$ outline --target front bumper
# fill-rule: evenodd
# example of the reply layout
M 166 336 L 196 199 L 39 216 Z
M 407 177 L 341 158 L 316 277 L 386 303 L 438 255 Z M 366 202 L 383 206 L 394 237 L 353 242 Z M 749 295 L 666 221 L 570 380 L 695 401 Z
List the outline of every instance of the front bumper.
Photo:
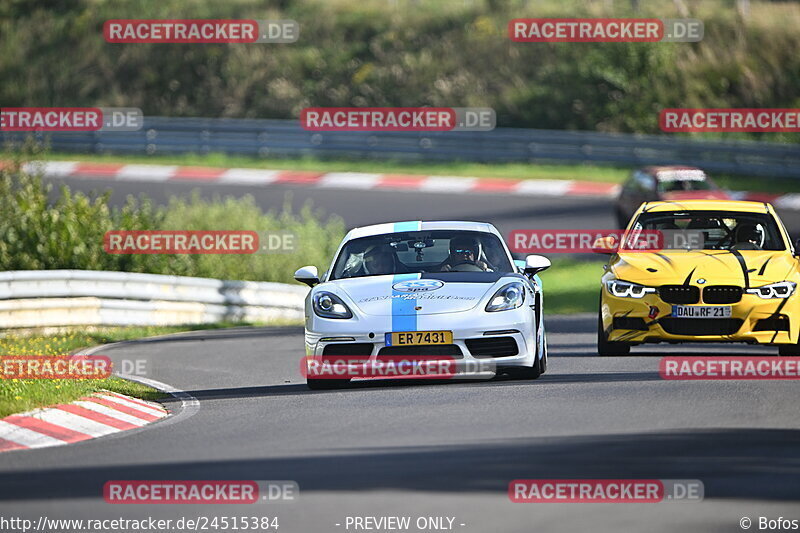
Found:
M 438 331 L 445 330 L 453 332 L 453 345 L 432 345 L 432 353 L 438 353 L 438 346 L 456 346 L 461 354 L 455 358 L 465 362 L 485 362 L 489 359 L 498 366 L 531 366 L 535 361 L 537 351 L 536 334 L 529 309 L 523 307 L 516 310 L 489 313 L 473 310 L 457 313 L 447 313 L 418 316 L 416 331 Z M 382 349 L 386 348 L 385 333 L 392 333 L 392 316 L 362 316 L 357 320 L 342 320 L 324 319 L 314 316 L 307 322 L 305 336 L 306 356 L 321 357 L 326 353 L 326 347 L 335 346 L 336 355 L 348 355 L 348 346 L 354 346 L 353 355 L 360 355 L 371 361 L 380 360 Z M 513 337 L 517 347 L 517 354 L 499 357 L 474 354 L 469 345 L 476 346 L 470 341 Z M 370 345 L 367 356 L 363 351 L 365 343 Z
M 602 325 L 608 336 L 608 341 L 618 341 L 636 344 L 655 342 L 738 342 L 757 344 L 797 344 L 800 331 L 800 300 L 796 293 L 787 299 L 762 299 L 756 295 L 744 294 L 738 303 L 731 304 L 731 317 L 724 319 L 690 318 L 676 318 L 671 316 L 673 304 L 665 302 L 656 294 L 649 294 L 640 299 L 615 297 L 603 286 L 600 309 Z M 700 301 L 697 305 L 715 305 Z

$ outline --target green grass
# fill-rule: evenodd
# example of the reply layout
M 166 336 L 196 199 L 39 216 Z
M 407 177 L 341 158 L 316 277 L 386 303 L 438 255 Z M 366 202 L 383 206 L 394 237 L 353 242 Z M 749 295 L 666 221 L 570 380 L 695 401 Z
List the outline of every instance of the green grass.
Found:
M 539 179 L 572 180 L 612 183 L 623 183 L 632 169 L 625 167 L 585 164 L 553 164 L 499 163 L 487 164 L 460 161 L 444 162 L 409 162 L 397 160 L 324 159 L 308 157 L 295 159 L 279 158 L 265 158 L 222 154 L 144 155 L 48 153 L 36 158 L 47 160 L 69 160 L 113 163 L 200 166 L 227 168 L 235 167 L 324 172 L 351 172 L 462 176 L 504 179 Z M 728 174 L 712 174 L 712 178 L 722 187 L 729 189 L 779 193 L 800 192 L 800 180 L 774 178 L 770 179 Z M 0 159 L 10 159 L 10 153 L 3 153 Z
M 552 262 L 552 267 L 540 274 L 544 291 L 544 310 L 546 314 L 567 314 L 589 312 L 593 312 L 597 310 L 600 279 L 603 273 L 602 265 L 606 261 L 596 260 L 579 261 L 568 258 L 554 258 Z
M 100 390 L 108 390 L 146 400 L 155 401 L 168 396 L 156 389 L 116 377 L 106 379 L 90 380 L 0 379 L 0 418 L 16 413 L 28 411 L 35 408 L 70 402 Z M 7 333 L 0 338 L 0 355 L 45 355 L 52 356 L 69 354 L 89 346 L 185 331 L 222 328 L 249 324 L 218 323 L 197 325 L 166 327 L 124 327 L 102 328 L 91 331 L 79 331 L 64 329 L 63 333 L 45 334 L 33 332 L 19 332 Z
M 800 180 L 792 179 L 753 177 L 736 176 L 732 175 L 712 175 L 716 183 L 721 187 L 726 189 L 776 193 L 800 192 Z

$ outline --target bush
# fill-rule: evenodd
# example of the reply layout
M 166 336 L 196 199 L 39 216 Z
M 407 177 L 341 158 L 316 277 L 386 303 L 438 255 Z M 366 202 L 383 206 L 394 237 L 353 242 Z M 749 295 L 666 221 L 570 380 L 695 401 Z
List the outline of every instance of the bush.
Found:
M 121 271 L 259 281 L 292 282 L 292 274 L 299 266 L 314 264 L 324 268 L 329 263 L 344 233 L 344 222 L 337 216 L 326 218 L 308 203 L 295 213 L 288 199 L 281 212 L 263 212 L 251 196 L 204 199 L 195 191 L 190 198 L 173 198 L 166 207 L 155 207 L 149 199 L 129 197 L 121 208 L 110 207 L 108 193 L 93 198 L 63 186 L 56 192 L 39 177 L 23 170 L 18 160 L 0 172 L 0 270 L 19 270 L 75 269 Z M 294 253 L 235 255 L 127 255 L 106 253 L 103 248 L 103 235 L 110 230 L 157 230 L 240 230 L 293 232 L 297 237 L 298 248 Z
M 797 107 L 800 103 L 799 5 L 795 2 L 751 2 L 749 17 L 740 16 L 734 1 L 650 2 L 567 0 L 450 1 L 390 0 L 231 0 L 227 2 L 167 0 L 100 2 L 89 0 L 30 2 L 16 0 L 0 8 L 0 101 L 6 106 L 36 105 L 125 106 L 141 107 L 146 115 L 257 118 L 294 118 L 307 106 L 485 106 L 495 108 L 500 126 L 658 133 L 658 110 L 667 107 Z M 514 43 L 507 38 L 507 22 L 514 17 L 647 17 L 680 18 L 679 5 L 689 6 L 689 16 L 705 22 L 705 38 L 700 43 Z M 220 18 L 295 19 L 301 26 L 300 40 L 294 44 L 258 45 L 107 44 L 102 37 L 103 21 L 118 18 Z M 784 134 L 771 136 L 791 140 L 798 137 Z

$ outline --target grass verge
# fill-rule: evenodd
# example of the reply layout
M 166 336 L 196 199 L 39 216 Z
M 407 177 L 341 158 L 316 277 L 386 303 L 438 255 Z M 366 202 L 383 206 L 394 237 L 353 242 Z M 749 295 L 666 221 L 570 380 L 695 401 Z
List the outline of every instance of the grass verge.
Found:
M 42 155 L 41 160 L 75 160 L 91 162 L 201 166 L 228 168 L 260 168 L 274 170 L 291 170 L 321 172 L 355 172 L 397 174 L 439 175 L 505 179 L 540 179 L 573 180 L 610 183 L 623 183 L 629 174 L 632 168 L 589 164 L 553 164 L 499 163 L 487 164 L 460 161 L 442 162 L 411 162 L 396 160 L 373 160 L 301 158 L 296 159 L 251 157 L 214 153 L 210 154 L 150 155 L 48 153 Z M 800 180 L 774 178 L 768 179 L 737 175 L 713 173 L 712 177 L 721 187 L 729 189 L 779 193 L 800 192 Z M 2 159 L 8 159 L 10 154 L 3 154 Z
M 154 401 L 168 396 L 156 389 L 116 377 L 106 379 L 88 380 L 0 379 L 0 418 L 16 413 L 27 411 L 35 408 L 69 402 L 103 389 L 147 400 Z M 90 332 L 84 331 L 66 331 L 55 334 L 30 334 L 8 333 L 0 338 L 0 355 L 37 355 L 58 356 L 72 353 L 79 349 L 90 346 L 165 334 L 204 329 L 214 329 L 244 324 L 219 323 L 198 325 L 167 327 L 124 327 L 102 328 Z
M 566 314 L 592 312 L 597 310 L 600 279 L 603 273 L 604 260 L 579 261 L 569 258 L 558 258 L 552 260 L 552 267 L 540 274 L 544 291 L 544 310 L 546 314 Z

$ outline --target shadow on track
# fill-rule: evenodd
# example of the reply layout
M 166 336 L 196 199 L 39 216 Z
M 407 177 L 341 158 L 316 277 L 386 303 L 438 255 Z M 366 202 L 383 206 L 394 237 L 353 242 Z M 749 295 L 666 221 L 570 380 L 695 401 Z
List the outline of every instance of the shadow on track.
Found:
M 509 481 L 520 478 L 544 478 L 700 479 L 704 482 L 706 498 L 748 499 L 782 501 L 800 499 L 800 430 L 736 428 L 724 429 L 561 437 L 502 439 L 482 444 L 341 449 L 307 456 L 269 457 L 226 460 L 221 457 L 212 460 L 109 465 L 87 468 L 61 467 L 42 470 L 32 469 L 0 474 L 0 501 L 101 498 L 104 483 L 109 480 L 142 479 L 165 480 L 200 479 L 290 479 L 299 482 L 301 493 L 313 491 L 362 491 L 385 490 L 506 493 Z
M 657 372 L 602 372 L 604 373 L 564 374 L 549 373 L 533 381 L 519 380 L 504 376 L 483 380 L 452 380 L 408 379 L 355 381 L 340 389 L 316 391 L 311 390 L 304 384 L 292 384 L 257 387 L 227 388 L 185 391 L 199 400 L 265 397 L 290 395 L 333 394 L 341 392 L 404 387 L 455 386 L 465 385 L 478 387 L 482 389 L 512 386 L 528 386 L 545 387 L 549 384 L 559 384 L 576 383 L 593 384 L 644 381 L 663 381 Z

